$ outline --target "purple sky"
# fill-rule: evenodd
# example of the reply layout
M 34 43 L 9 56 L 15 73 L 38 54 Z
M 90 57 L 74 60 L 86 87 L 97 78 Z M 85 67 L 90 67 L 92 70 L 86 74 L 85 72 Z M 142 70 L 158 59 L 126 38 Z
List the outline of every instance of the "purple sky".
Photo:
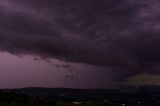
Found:
M 35 60 L 35 56 L 27 55 L 19 57 L 5 52 L 6 53 L 0 53 L 0 59 L 1 57 L 0 64 L 1 69 L 0 74 L 0 88 L 12 88 L 33 87 L 53 87 L 82 88 L 112 88 L 116 86 L 112 83 L 109 82 L 113 82 L 113 78 L 110 76 L 106 77 L 107 74 L 111 75 L 111 73 L 107 68 L 103 67 L 98 67 L 89 65 L 81 64 L 70 63 L 62 61 L 60 61 L 56 59 L 50 59 L 50 63 L 46 61 L 42 60 Z M 70 67 L 66 68 L 66 67 L 70 65 Z M 101 73 L 98 72 L 100 69 Z
M 141 80 L 139 77 L 149 80 L 144 80 L 139 84 L 158 84 L 160 71 L 160 27 L 160 10 L 159 12 L 160 4 L 160 0 L 142 0 L 138 1 L 130 0 L 81 0 L 77 1 L 73 0 L 8 0 L 0 0 L 0 46 L 1 58 L 0 62 L 1 88 L 6 88 L 33 86 L 57 87 L 94 88 L 112 88 L 121 83 L 133 84 L 134 83 Z M 41 57 L 41 60 L 34 60 L 30 57 Z M 17 57 L 23 55 L 22 59 Z M 46 59 L 51 60 L 48 63 Z M 153 77 L 157 77 L 154 80 Z

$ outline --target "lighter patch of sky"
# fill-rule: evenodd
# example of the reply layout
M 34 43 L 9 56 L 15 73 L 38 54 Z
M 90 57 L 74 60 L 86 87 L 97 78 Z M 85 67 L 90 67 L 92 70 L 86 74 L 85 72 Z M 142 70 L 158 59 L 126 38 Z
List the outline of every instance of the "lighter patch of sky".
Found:
M 130 85 L 138 86 L 149 85 L 160 85 L 160 75 L 152 75 L 145 73 L 140 74 L 129 78 L 128 77 L 127 83 Z
M 98 67 L 90 65 L 83 64 L 77 63 L 69 63 L 55 59 L 50 59 L 50 61 L 45 61 L 41 59 L 35 60 L 35 56 L 27 55 L 18 56 L 10 54 L 6 52 L 0 52 L 0 88 L 13 88 L 34 87 L 57 87 L 78 88 L 112 88 L 114 85 L 112 75 L 110 70 L 104 67 Z

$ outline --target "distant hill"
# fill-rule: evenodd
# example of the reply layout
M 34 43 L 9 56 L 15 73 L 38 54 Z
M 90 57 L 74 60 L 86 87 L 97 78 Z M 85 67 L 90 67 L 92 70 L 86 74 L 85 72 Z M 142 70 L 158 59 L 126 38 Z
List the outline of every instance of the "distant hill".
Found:
M 120 85 L 118 89 L 117 88 L 118 91 L 131 92 L 160 92 L 160 86 L 154 85 L 150 85 L 136 86 L 124 85 Z
M 82 95 L 82 97 L 86 96 L 84 97 L 92 96 L 90 97 L 99 96 L 104 97 L 106 95 L 111 94 L 124 92 L 128 93 L 137 92 L 160 92 L 160 86 L 152 85 L 148 85 L 136 87 L 134 86 L 124 85 L 120 85 L 118 89 L 80 89 L 64 88 L 50 88 L 36 87 L 32 87 L 16 89 L 1 89 L 4 91 L 11 92 L 15 92 L 27 94 L 38 96 L 61 96 L 65 97 L 66 95 L 71 97 L 73 96 L 77 96 L 77 94 L 80 98 Z
M 87 99 L 95 99 L 100 98 L 98 99 L 105 98 L 107 96 L 109 95 L 107 94 L 116 93 L 117 91 L 117 90 L 99 89 L 79 89 L 63 88 L 46 88 L 34 87 L 32 87 L 30 88 L 13 89 L 6 89 L 2 91 L 9 92 L 13 92 L 27 94 L 34 96 L 47 97 L 65 98 L 74 99 L 82 99 L 82 98 L 86 100 Z
M 17 104 L 12 106 L 16 106 L 65 106 L 77 106 L 77 104 L 82 104 L 79 106 L 160 106 L 160 101 L 159 103 L 160 95 L 160 86 L 147 85 L 145 86 L 136 87 L 128 86 L 122 86 L 118 89 L 114 89 L 108 90 L 110 89 L 81 89 L 61 88 L 44 88 L 34 87 L 30 88 L 12 89 L 1 89 L 0 92 L 0 106 L 8 105 Z
M 8 92 L 12 92 L 21 93 L 29 95 L 45 97 L 51 97 L 55 96 L 53 97 L 63 98 L 67 97 L 72 98 L 84 98 L 85 96 L 85 100 L 87 98 L 91 99 L 92 98 L 104 98 L 110 96 L 111 98 L 113 94 L 114 95 L 120 93 L 128 93 L 145 92 L 152 93 L 157 92 L 155 93 L 160 92 L 160 86 L 149 85 L 137 87 L 130 86 L 124 85 L 126 86 L 122 86 L 117 89 L 79 89 L 63 88 L 51 88 L 35 87 L 28 88 L 14 89 L 3 89 L 3 91 Z

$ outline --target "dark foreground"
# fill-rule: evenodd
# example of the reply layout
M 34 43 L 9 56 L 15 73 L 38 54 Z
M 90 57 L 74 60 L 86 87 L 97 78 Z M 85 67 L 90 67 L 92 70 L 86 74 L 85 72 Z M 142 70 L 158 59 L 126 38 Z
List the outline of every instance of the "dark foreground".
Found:
M 111 90 L 87 90 L 71 89 L 67 89 L 59 88 L 55 89 L 51 88 L 26 88 L 22 89 L 6 90 L 1 90 L 0 93 L 0 106 L 160 106 L 160 92 L 158 91 L 132 91 Z

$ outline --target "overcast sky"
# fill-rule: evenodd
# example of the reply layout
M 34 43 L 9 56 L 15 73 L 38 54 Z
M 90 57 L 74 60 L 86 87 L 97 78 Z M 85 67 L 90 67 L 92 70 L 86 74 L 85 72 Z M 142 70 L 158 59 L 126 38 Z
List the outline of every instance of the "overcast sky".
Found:
M 90 88 L 114 88 L 120 83 L 133 83 L 140 81 L 140 77 L 147 79 L 139 84 L 160 84 L 159 76 L 160 70 L 160 19 L 159 21 L 160 15 L 160 0 L 142 0 L 138 1 L 130 0 L 13 0 L 0 0 L 0 70 L 0 82 L 1 88 L 29 87 L 32 86 L 59 87 Z M 34 57 L 42 58 L 39 60 Z M 156 75 L 155 79 L 152 78 Z

